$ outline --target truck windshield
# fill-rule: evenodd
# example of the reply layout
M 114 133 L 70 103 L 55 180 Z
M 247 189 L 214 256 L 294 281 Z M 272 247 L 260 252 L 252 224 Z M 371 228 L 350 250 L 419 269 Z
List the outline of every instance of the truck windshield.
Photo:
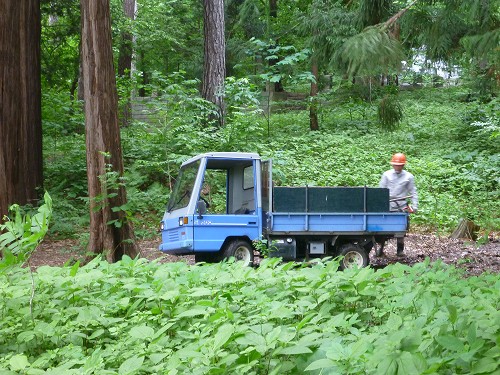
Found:
M 180 172 L 167 206 L 167 210 L 168 212 L 185 207 L 189 204 L 190 199 L 200 164 L 200 160 L 191 164 L 189 164 L 181 168 Z

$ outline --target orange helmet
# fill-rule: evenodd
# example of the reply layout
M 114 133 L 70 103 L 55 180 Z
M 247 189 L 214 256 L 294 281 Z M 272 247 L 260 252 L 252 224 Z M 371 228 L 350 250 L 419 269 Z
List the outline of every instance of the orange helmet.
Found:
M 392 165 L 405 165 L 406 163 L 406 156 L 402 153 L 395 153 L 392 157 L 390 163 Z

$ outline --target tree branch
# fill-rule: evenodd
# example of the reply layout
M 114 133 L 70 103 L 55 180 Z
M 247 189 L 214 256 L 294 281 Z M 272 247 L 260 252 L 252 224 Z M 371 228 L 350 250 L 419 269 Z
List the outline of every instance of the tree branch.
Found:
M 418 2 L 418 0 L 414 0 L 414 1 L 394 15 L 392 17 L 382 24 L 382 28 L 384 29 L 388 29 L 389 28 L 405 14 L 410 8 Z

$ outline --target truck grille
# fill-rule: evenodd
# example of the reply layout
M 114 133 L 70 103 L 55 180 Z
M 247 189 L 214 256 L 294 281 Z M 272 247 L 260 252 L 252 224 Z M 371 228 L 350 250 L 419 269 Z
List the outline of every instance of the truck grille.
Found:
M 179 241 L 179 231 L 180 230 L 177 229 L 173 230 L 168 233 L 168 237 L 169 241 L 173 242 L 178 241 Z

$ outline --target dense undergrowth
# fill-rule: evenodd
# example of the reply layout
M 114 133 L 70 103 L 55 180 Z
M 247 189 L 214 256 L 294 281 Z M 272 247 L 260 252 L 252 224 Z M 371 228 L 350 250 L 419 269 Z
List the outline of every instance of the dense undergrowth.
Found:
M 208 111 L 204 103 L 193 97 L 193 91 L 173 84 L 163 95 L 161 101 L 153 102 L 155 116 L 150 123 L 135 123 L 121 130 L 126 170 L 129 210 L 134 214 L 136 233 L 139 238 L 154 235 L 158 222 L 169 196 L 180 163 L 195 154 L 208 151 L 245 151 L 258 152 L 265 158 L 272 158 L 276 184 L 291 185 L 376 186 L 383 171 L 390 168 L 388 161 L 393 152 L 405 152 L 409 158 L 407 169 L 415 175 L 420 198 L 419 213 L 413 216 L 414 229 L 448 234 L 463 217 L 478 223 L 484 236 L 499 229 L 500 191 L 499 98 L 486 102 L 472 101 L 463 87 L 425 88 L 399 92 L 399 96 L 404 113 L 403 120 L 393 132 L 383 130 L 378 123 L 376 105 L 352 96 L 352 91 L 337 90 L 334 95 L 324 97 L 319 108 L 320 131 L 310 132 L 307 106 L 302 102 L 288 106 L 284 103 L 274 103 L 271 116 L 259 110 L 251 93 L 245 85 L 234 87 L 232 99 L 228 99 L 228 120 L 225 128 L 219 129 L 200 122 L 202 111 Z M 82 117 L 67 108 L 66 115 L 57 116 L 46 107 L 56 100 L 55 108 L 59 108 L 60 96 L 48 99 L 44 112 L 46 188 L 54 199 L 54 217 L 50 235 L 64 237 L 77 235 L 85 239 L 85 229 L 88 225 L 85 150 Z
M 31 277 L 28 269 L 17 268 L 0 275 L 0 372 L 4 374 L 138 374 L 300 374 L 493 374 L 499 372 L 500 281 L 497 274 L 464 279 L 459 270 L 443 264 L 424 262 L 411 267 L 395 264 L 381 270 L 366 269 L 337 272 L 338 261 L 323 261 L 307 266 L 291 263 L 281 264 L 277 258 L 265 259 L 258 269 L 243 269 L 236 263 L 190 266 L 183 262 L 162 264 L 126 258 L 112 265 L 97 258 L 85 266 L 41 267 Z

